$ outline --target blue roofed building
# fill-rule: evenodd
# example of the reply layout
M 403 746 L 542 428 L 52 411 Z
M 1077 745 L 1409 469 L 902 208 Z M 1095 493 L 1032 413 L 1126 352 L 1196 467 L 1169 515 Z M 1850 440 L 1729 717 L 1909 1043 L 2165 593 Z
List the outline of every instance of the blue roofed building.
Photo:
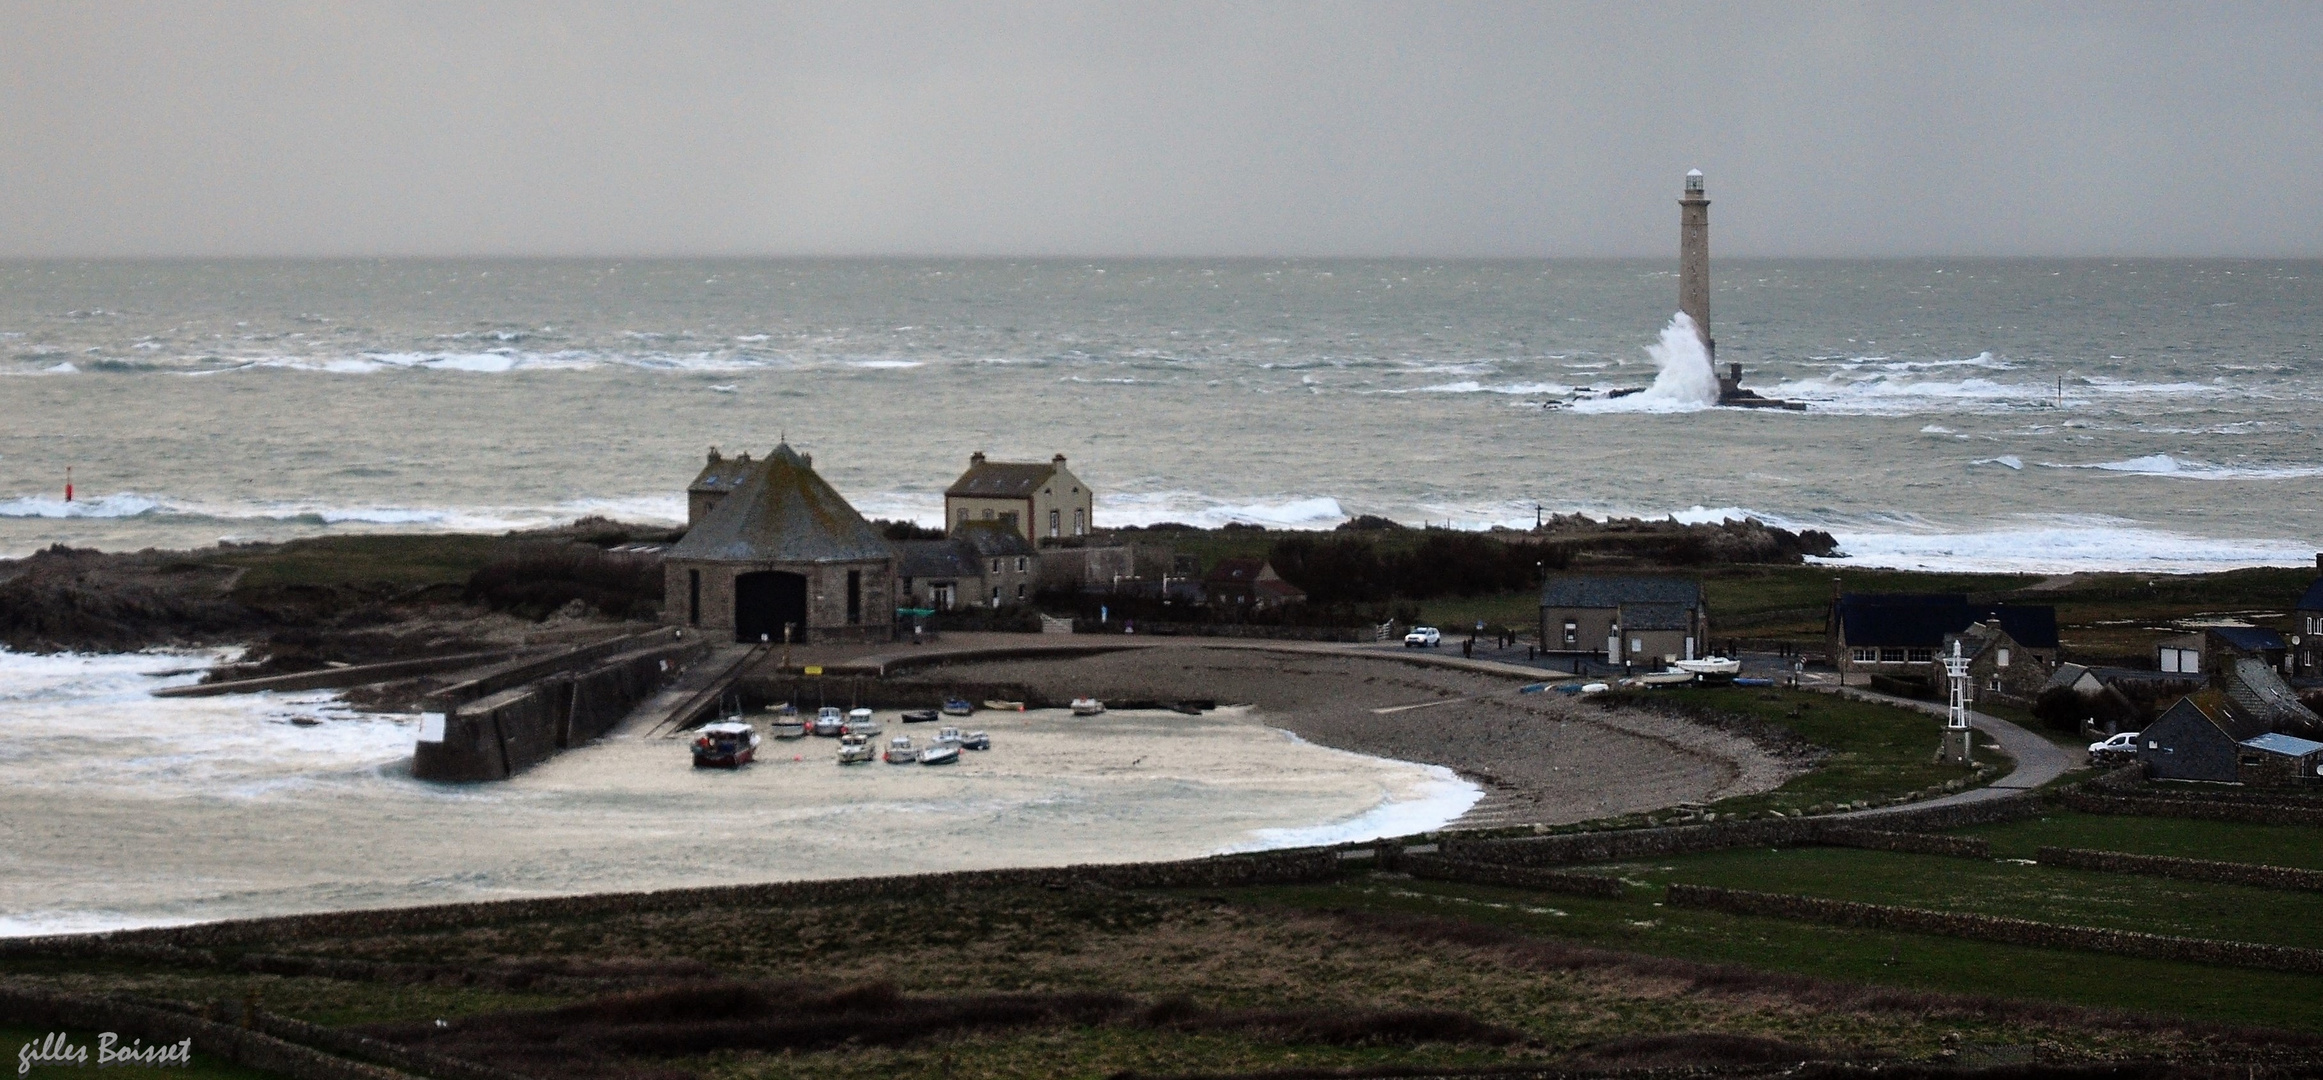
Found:
M 2294 606 L 2289 646 L 2290 674 L 2301 679 L 2323 679 L 2323 576 L 2317 576 Z M 2323 575 L 2323 553 L 2318 553 L 2316 558 L 2319 575 Z

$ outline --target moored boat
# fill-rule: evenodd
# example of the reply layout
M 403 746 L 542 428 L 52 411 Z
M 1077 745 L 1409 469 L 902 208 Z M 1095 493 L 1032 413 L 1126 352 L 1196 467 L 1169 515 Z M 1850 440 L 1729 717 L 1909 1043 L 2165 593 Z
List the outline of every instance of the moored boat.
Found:
M 941 706 L 942 713 L 947 715 L 964 716 L 969 715 L 974 711 L 974 707 L 968 700 L 961 698 L 949 698 Z
M 902 713 L 899 720 L 905 724 L 936 722 L 939 718 L 939 711 L 931 709 L 909 711 Z
M 828 706 L 820 708 L 813 724 L 813 734 L 822 737 L 837 737 L 843 733 L 845 726 L 845 717 L 841 710 L 835 707 Z
M 985 708 L 1001 711 L 1025 711 L 1026 703 L 1022 701 L 1015 701 L 999 699 L 990 699 L 982 703 Z
M 905 735 L 899 735 L 890 739 L 884 752 L 883 759 L 891 765 L 913 764 L 918 762 L 918 751 L 913 745 L 911 738 Z
M 1699 677 L 1700 681 L 1710 683 L 1730 681 L 1739 675 L 1741 665 L 1739 659 L 1711 656 L 1700 659 L 1674 661 L 1671 666 Z
M 962 750 L 958 743 L 940 743 L 920 751 L 918 760 L 921 765 L 941 765 L 957 763 Z
M 769 730 L 773 737 L 780 739 L 794 739 L 803 737 L 808 733 L 809 723 L 795 711 L 787 715 L 777 713 L 769 723 Z
M 982 751 L 989 750 L 991 746 L 989 735 L 983 731 L 971 731 L 961 735 L 959 741 L 961 748 L 965 750 Z
M 865 708 L 858 708 L 848 712 L 846 723 L 842 730 L 842 734 L 859 734 L 867 737 L 876 737 L 882 733 L 883 727 L 873 716 L 872 710 Z
M 737 768 L 752 761 L 761 737 L 749 723 L 738 721 L 720 721 L 702 727 L 692 747 L 694 766 L 699 767 Z
M 877 756 L 877 750 L 866 736 L 850 733 L 841 737 L 841 744 L 837 753 L 837 761 L 841 765 L 873 762 Z
M 956 745 L 960 743 L 962 739 L 961 729 L 951 726 L 947 726 L 940 729 L 933 741 L 933 745 L 939 746 L 949 744 Z
M 1106 711 L 1104 703 L 1098 699 L 1087 697 L 1073 699 L 1070 704 L 1071 712 L 1077 716 L 1092 716 L 1101 714 Z
M 1644 686 L 1659 686 L 1682 685 L 1694 682 L 1697 677 L 1695 673 L 1682 670 L 1646 673 L 1638 677 L 1637 681 Z

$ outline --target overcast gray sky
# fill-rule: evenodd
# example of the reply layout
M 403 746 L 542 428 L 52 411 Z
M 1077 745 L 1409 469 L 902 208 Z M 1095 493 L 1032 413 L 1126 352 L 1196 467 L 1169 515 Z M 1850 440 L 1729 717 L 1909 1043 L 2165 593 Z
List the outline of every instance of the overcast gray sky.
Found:
M 2323 150 L 2323 4 L 1410 4 L 354 3 L 0 2 L 0 256 L 238 254 L 1667 255 L 1675 240 L 1675 192 L 1687 167 L 1708 173 L 1718 255 L 2140 254 L 2323 255 L 2323 216 L 2314 203 Z

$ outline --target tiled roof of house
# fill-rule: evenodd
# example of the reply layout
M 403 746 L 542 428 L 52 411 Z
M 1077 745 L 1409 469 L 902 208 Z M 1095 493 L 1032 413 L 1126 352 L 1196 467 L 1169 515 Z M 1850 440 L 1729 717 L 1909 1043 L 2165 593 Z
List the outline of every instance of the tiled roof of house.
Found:
M 2208 632 L 2236 649 L 2249 652 L 2278 651 L 2286 648 L 2286 643 L 2279 633 L 2271 629 L 2256 627 L 2222 626 L 2206 628 Z
M 944 492 L 948 496 L 991 498 L 1029 498 L 1054 476 L 1057 468 L 1055 463 L 1016 463 L 980 461 L 975 462 Z
M 1204 577 L 1205 582 L 1218 583 L 1256 582 L 1267 567 L 1267 560 L 1255 557 L 1232 557 L 1219 560 Z
M 756 464 L 747 453 L 733 458 L 718 457 L 714 447 L 711 452 L 712 456 L 688 488 L 688 492 L 729 492 L 738 487 L 754 471 Z
M 2299 610 L 2323 610 L 2323 577 L 2318 577 L 2308 588 L 2295 606 Z
M 916 579 L 942 579 L 981 578 L 982 562 L 973 550 L 951 539 L 899 541 L 894 544 L 898 557 L 897 576 Z
M 1611 576 L 1567 575 L 1548 578 L 1542 585 L 1541 606 L 1555 608 L 1614 608 L 1632 604 L 1673 604 L 1696 608 L 1703 606 L 1701 587 L 1697 579 L 1657 576 Z
M 1836 603 L 1844 639 L 1850 646 L 1943 647 L 1945 636 L 1959 633 L 1978 622 L 1996 619 L 2005 633 L 2027 648 L 2056 648 L 2059 642 L 2053 607 L 2042 605 L 1973 605 L 1960 594 L 1845 594 Z
M 777 447 L 667 553 L 667 558 L 799 563 L 883 560 L 893 558 L 893 547 L 834 489 L 814 471 L 808 461 L 785 444 Z
M 982 557 L 1019 556 L 1037 555 L 1037 548 L 1016 529 L 1004 521 L 972 521 L 953 526 L 949 534 L 950 539 L 966 545 L 969 550 Z

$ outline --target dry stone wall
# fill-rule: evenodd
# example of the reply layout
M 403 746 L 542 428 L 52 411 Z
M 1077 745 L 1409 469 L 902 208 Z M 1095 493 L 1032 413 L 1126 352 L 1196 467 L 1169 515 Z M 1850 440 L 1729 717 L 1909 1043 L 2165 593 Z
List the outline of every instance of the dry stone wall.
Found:
M 2204 882 L 2219 882 L 2285 890 L 2323 891 L 2323 871 L 2268 865 L 2145 855 L 2109 851 L 2044 847 L 2037 851 L 2037 861 L 2042 865 L 2115 873 L 2138 874 Z
M 2048 923 L 2012 918 L 1673 883 L 1667 889 L 1667 905 L 1864 928 L 1933 934 L 2021 946 L 2101 952 L 2143 958 L 2323 975 L 2323 950 L 2276 945 L 2180 937 L 2119 930 Z

